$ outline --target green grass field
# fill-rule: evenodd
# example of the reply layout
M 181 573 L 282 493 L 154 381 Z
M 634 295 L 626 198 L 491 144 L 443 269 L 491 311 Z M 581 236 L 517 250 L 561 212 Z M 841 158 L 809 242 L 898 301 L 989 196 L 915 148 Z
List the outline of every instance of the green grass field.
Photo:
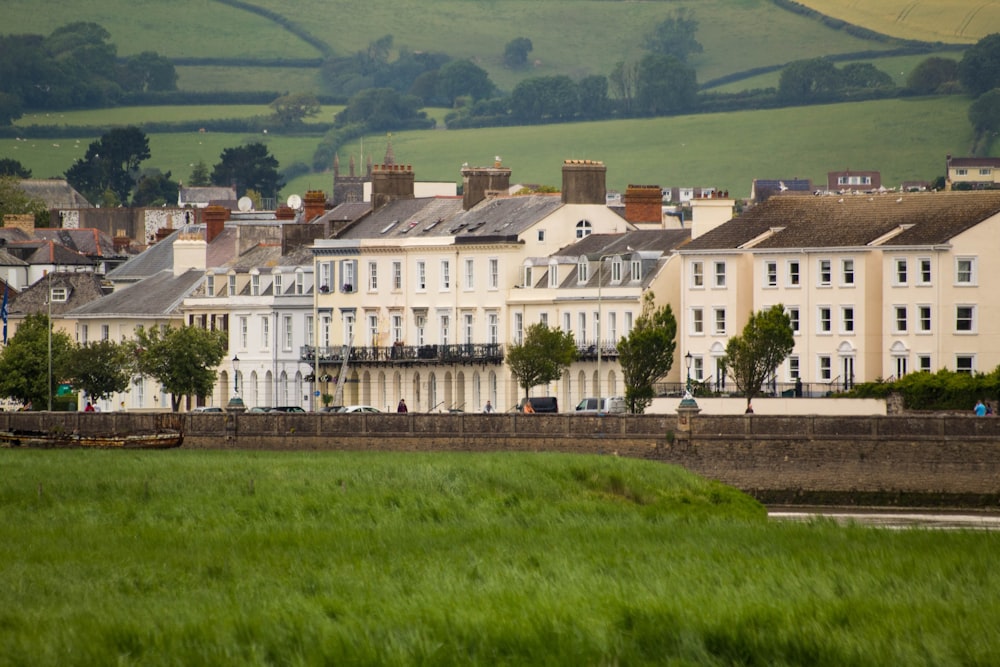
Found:
M 883 530 L 829 523 L 773 524 L 752 499 L 671 466 L 609 457 L 549 455 L 367 454 L 363 453 L 4 451 L 0 451 L 0 565 L 0 663 L 12 665 L 262 665 L 266 664 L 437 665 L 569 664 L 576 665 L 988 665 L 1000 662 L 1000 636 L 994 630 L 1000 607 L 1000 574 L 994 565 L 1000 534 L 972 531 Z
M 828 171 L 847 168 L 880 170 L 887 188 L 907 180 L 930 180 L 943 173 L 946 154 L 965 155 L 972 141 L 965 97 L 896 100 L 668 118 L 453 131 L 439 130 L 393 133 L 392 141 L 397 161 L 413 165 L 418 180 L 444 180 L 460 182 L 460 164 L 488 165 L 498 153 L 512 170 L 514 182 L 560 185 L 562 160 L 572 158 L 602 159 L 608 166 L 608 187 L 622 191 L 629 183 L 718 187 L 738 197 L 749 197 L 751 178 L 808 178 L 824 183 Z M 283 167 L 298 161 L 310 165 L 319 137 L 247 136 L 213 133 L 150 134 L 151 158 L 143 166 L 156 167 L 186 181 L 194 164 L 203 159 L 211 169 L 223 150 L 247 140 L 265 141 Z M 18 159 L 39 178 L 61 175 L 98 135 L 72 140 L 0 140 L 0 155 Z M 332 191 L 332 173 L 312 173 L 289 182 L 281 196 L 313 189 Z M 364 152 L 379 161 L 385 155 L 386 136 L 366 136 Z M 58 120 L 73 125 L 100 121 L 105 112 L 66 113 Z M 122 121 L 143 119 L 145 108 L 114 111 Z M 344 166 L 352 153 L 360 159 L 361 147 L 359 141 L 340 151 Z M 184 112 L 196 119 L 198 112 L 192 107 Z M 205 118 L 222 111 L 205 110 Z
M 860 39 L 780 9 L 767 0 L 708 0 L 680 3 L 647 2 L 627 3 L 604 0 L 491 0 L 484 2 L 449 0 L 360 3 L 347 0 L 304 0 L 295 3 L 267 0 L 255 4 L 278 13 L 343 55 L 366 48 L 368 43 L 389 33 L 397 46 L 419 51 L 441 51 L 460 58 L 471 58 L 489 72 L 494 83 L 508 91 L 523 77 L 564 74 L 577 78 L 590 74 L 608 74 L 617 61 L 640 55 L 642 37 L 679 5 L 693 9 L 700 24 L 697 36 L 705 50 L 691 61 L 703 81 L 736 71 L 826 54 L 885 48 L 878 43 Z M 206 0 L 179 0 L 166 4 L 152 0 L 102 0 L 97 3 L 82 3 L 77 0 L 51 0 L 40 13 L 34 0 L 5 0 L 2 32 L 48 34 L 57 26 L 74 21 L 93 21 L 107 28 L 121 56 L 152 50 L 169 57 L 286 58 L 317 58 L 321 53 L 279 25 L 255 14 Z M 299 90 L 313 82 L 314 71 L 290 77 L 286 71 L 233 68 L 231 80 L 215 67 L 184 67 L 180 86 L 193 90 Z M 531 69 L 513 72 L 501 66 L 505 43 L 521 35 L 532 40 Z

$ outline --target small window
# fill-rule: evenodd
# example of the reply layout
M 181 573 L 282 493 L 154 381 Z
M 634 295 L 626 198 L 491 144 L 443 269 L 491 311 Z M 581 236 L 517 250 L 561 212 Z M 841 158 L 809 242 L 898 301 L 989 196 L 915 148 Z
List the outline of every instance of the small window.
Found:
M 426 266 L 425 262 L 421 260 L 416 263 L 416 273 L 417 291 L 426 291 Z
M 975 311 L 974 306 L 962 305 L 956 306 L 956 332 L 961 333 L 970 333 L 975 331 L 975 323 L 974 319 Z
M 703 263 L 699 261 L 691 262 L 691 287 L 700 288 L 704 286 L 704 274 Z
M 818 360 L 819 380 L 829 382 L 832 378 L 832 359 L 828 356 L 820 356 Z
M 764 263 L 765 271 L 765 279 L 767 287 L 776 287 L 778 279 L 777 274 L 777 262 L 772 261 L 768 261 Z
M 855 265 L 853 259 L 843 259 L 841 263 L 842 275 L 842 283 L 845 285 L 853 285 L 855 282 Z
M 67 301 L 69 293 L 67 287 L 52 287 L 51 290 L 51 301 L 54 303 L 62 303 Z
M 974 285 L 976 280 L 975 271 L 975 260 L 972 258 L 956 258 L 956 283 L 960 285 Z
M 918 363 L 918 367 L 919 371 L 924 372 L 931 372 L 932 367 L 931 364 L 931 357 L 928 355 L 918 355 L 917 359 Z
M 796 287 L 800 285 L 800 264 L 797 260 L 788 262 L 788 282 L 789 286 Z
M 726 310 L 723 308 L 718 308 L 714 310 L 714 331 L 715 335 L 726 335 Z
M 906 306 L 896 306 L 894 309 L 894 333 L 906 333 L 908 328 L 908 310 Z
M 788 307 L 788 312 L 790 320 L 790 324 L 793 332 L 793 334 L 798 334 L 800 330 L 800 312 L 798 307 Z
M 392 261 L 393 283 L 393 290 L 398 291 L 402 289 L 402 263 L 399 261 Z
M 441 274 L 440 277 L 440 288 L 442 291 L 446 291 L 450 289 L 450 260 L 441 260 L 440 267 Z
M 489 289 L 498 289 L 499 283 L 499 276 L 498 259 L 492 257 L 489 261 L 489 283 L 488 285 Z
M 918 306 L 918 324 L 920 332 L 931 332 L 932 328 L 931 307 L 927 305 Z
M 830 333 L 832 329 L 831 314 L 831 307 L 820 307 L 818 310 L 818 317 L 819 333 Z
M 788 376 L 790 380 L 795 380 L 801 378 L 799 358 L 796 356 L 788 356 Z
M 842 331 L 845 333 L 852 333 L 855 331 L 854 308 L 849 306 L 846 306 L 841 308 L 842 322 Z
M 280 295 L 283 293 L 282 278 L 282 273 L 276 273 L 272 276 L 274 295 Z
M 620 283 L 622 279 L 623 267 L 623 263 L 620 257 L 616 257 L 612 259 L 611 266 L 611 282 L 616 283 Z
M 260 296 L 260 277 L 259 273 L 253 273 L 251 276 L 251 296 Z
M 542 242 L 545 240 L 545 230 L 538 230 L 537 233 L 537 241 Z
M 906 259 L 895 259 L 895 284 L 900 285 L 906 285 L 908 280 L 908 267 Z
M 690 311 L 692 316 L 691 323 L 691 333 L 699 335 L 704 333 L 703 309 L 699 308 L 694 308 Z
M 631 262 L 630 273 L 631 271 L 631 280 L 634 282 L 639 282 L 642 278 L 641 261 L 638 259 L 632 259 Z
M 971 355 L 958 355 L 956 358 L 956 371 L 959 373 L 972 374 L 974 371 L 974 357 Z
M 206 278 L 206 292 L 207 296 L 211 297 L 215 297 L 215 279 L 213 275 L 208 275 Z
M 592 225 L 586 220 L 580 220 L 576 225 L 576 238 L 581 239 L 591 234 L 592 232 Z
M 578 265 L 578 275 L 577 277 L 578 283 L 586 283 L 589 279 L 589 266 L 588 261 L 585 256 L 579 260 Z
M 714 283 L 715 287 L 722 288 L 726 286 L 726 262 L 718 261 L 714 263 Z
M 919 283 L 923 285 L 929 285 L 932 281 L 932 277 L 931 260 L 928 258 L 923 258 L 919 260 Z
M 832 282 L 832 276 L 831 261 L 827 259 L 819 260 L 818 271 L 819 286 L 829 286 Z
M 369 291 L 378 291 L 378 267 L 377 262 L 373 261 L 368 262 L 369 282 Z

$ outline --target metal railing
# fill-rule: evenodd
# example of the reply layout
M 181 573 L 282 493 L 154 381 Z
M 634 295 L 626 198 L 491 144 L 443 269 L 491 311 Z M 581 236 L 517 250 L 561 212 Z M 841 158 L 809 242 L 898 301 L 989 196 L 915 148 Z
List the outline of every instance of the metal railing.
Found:
M 354 346 L 349 349 L 349 363 L 377 365 L 436 363 L 498 364 L 503 362 L 504 357 L 502 344 L 464 344 L 408 346 L 404 345 L 380 346 Z M 300 351 L 300 360 L 305 363 L 313 364 L 318 350 L 318 361 L 325 363 L 341 363 L 348 348 L 344 346 L 301 346 Z

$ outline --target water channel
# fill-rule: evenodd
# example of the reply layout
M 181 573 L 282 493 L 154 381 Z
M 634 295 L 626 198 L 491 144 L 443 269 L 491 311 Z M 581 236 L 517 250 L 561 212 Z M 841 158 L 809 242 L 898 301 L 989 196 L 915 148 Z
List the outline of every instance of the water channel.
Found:
M 844 525 L 854 524 L 891 529 L 919 528 L 926 529 L 957 530 L 1000 530 L 1000 512 L 992 511 L 866 508 L 780 506 L 767 508 L 769 518 L 776 521 L 791 521 L 806 522 L 819 519 L 831 520 Z

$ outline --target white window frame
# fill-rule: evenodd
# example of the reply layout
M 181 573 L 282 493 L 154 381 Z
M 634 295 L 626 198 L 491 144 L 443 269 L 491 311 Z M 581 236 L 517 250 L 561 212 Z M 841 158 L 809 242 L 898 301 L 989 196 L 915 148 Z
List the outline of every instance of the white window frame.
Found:
M 776 288 L 778 284 L 778 265 L 776 261 L 769 260 L 764 262 L 764 271 L 765 287 L 770 288 Z
M 704 310 L 700 307 L 693 307 L 691 310 L 691 335 L 695 335 L 699 336 L 704 335 Z
M 473 258 L 467 258 L 464 260 L 465 272 L 465 278 L 463 287 L 465 291 L 469 291 L 474 290 L 475 263 Z
M 854 286 L 856 283 L 856 266 L 854 258 L 841 258 L 841 281 L 843 286 Z
M 393 261 L 392 263 L 393 279 L 393 291 L 398 291 L 402 290 L 402 261 Z
M 967 256 L 955 257 L 955 285 L 960 286 L 975 286 L 977 283 L 976 266 L 976 258 Z
M 369 279 L 368 284 L 368 288 L 370 292 L 378 292 L 378 263 L 375 261 L 369 261 L 368 264 Z
M 817 265 L 817 285 L 820 287 L 828 287 L 832 285 L 832 261 L 829 259 L 819 259 Z
M 918 258 L 917 263 L 918 267 L 917 284 L 925 286 L 931 285 L 933 281 L 933 264 L 931 258 Z
M 440 291 L 444 292 L 449 291 L 451 287 L 450 272 L 450 260 L 446 259 L 442 259 L 440 262 Z
M 897 286 L 907 286 L 909 277 L 908 272 L 908 262 L 907 258 L 894 258 L 893 265 L 893 284 Z
M 489 267 L 489 279 L 488 288 L 491 290 L 495 290 L 499 288 L 499 262 L 498 258 L 490 258 L 488 263 Z
M 416 273 L 416 291 L 421 292 L 426 292 L 426 262 L 423 260 L 418 260 L 415 267 Z
M 704 265 L 702 261 L 692 261 L 690 265 L 691 267 L 691 287 L 694 289 L 704 289 Z
M 827 305 L 822 305 L 817 307 L 817 335 L 828 335 L 832 333 L 832 308 Z
M 904 304 L 905 305 L 893 305 L 893 312 L 892 329 L 894 334 L 904 334 L 908 333 L 909 317 L 908 306 Z
M 968 335 L 977 333 L 976 305 L 972 304 L 955 304 L 955 322 L 954 326 L 956 335 Z M 960 323 L 967 320 L 969 324 L 967 328 L 960 328 Z M 963 311 L 968 311 L 968 317 L 964 317 Z
M 725 336 L 727 323 L 726 311 L 726 307 L 713 308 L 713 335 L 720 336 Z
M 917 307 L 917 332 L 925 334 L 933 332 L 933 310 L 931 305 L 927 304 L 919 304 Z
M 791 327 L 793 331 L 793 335 L 799 335 L 801 327 L 800 310 L 797 306 L 787 307 Z
M 713 261 L 713 286 L 716 288 L 722 289 L 726 287 L 727 279 L 727 266 L 725 261 Z
M 801 264 L 799 260 L 789 260 L 787 263 L 787 272 L 788 286 L 791 287 L 797 288 L 801 286 Z
M 855 309 L 853 305 L 842 305 L 840 309 L 841 311 L 841 333 L 847 335 L 853 335 L 856 330 L 856 320 Z

